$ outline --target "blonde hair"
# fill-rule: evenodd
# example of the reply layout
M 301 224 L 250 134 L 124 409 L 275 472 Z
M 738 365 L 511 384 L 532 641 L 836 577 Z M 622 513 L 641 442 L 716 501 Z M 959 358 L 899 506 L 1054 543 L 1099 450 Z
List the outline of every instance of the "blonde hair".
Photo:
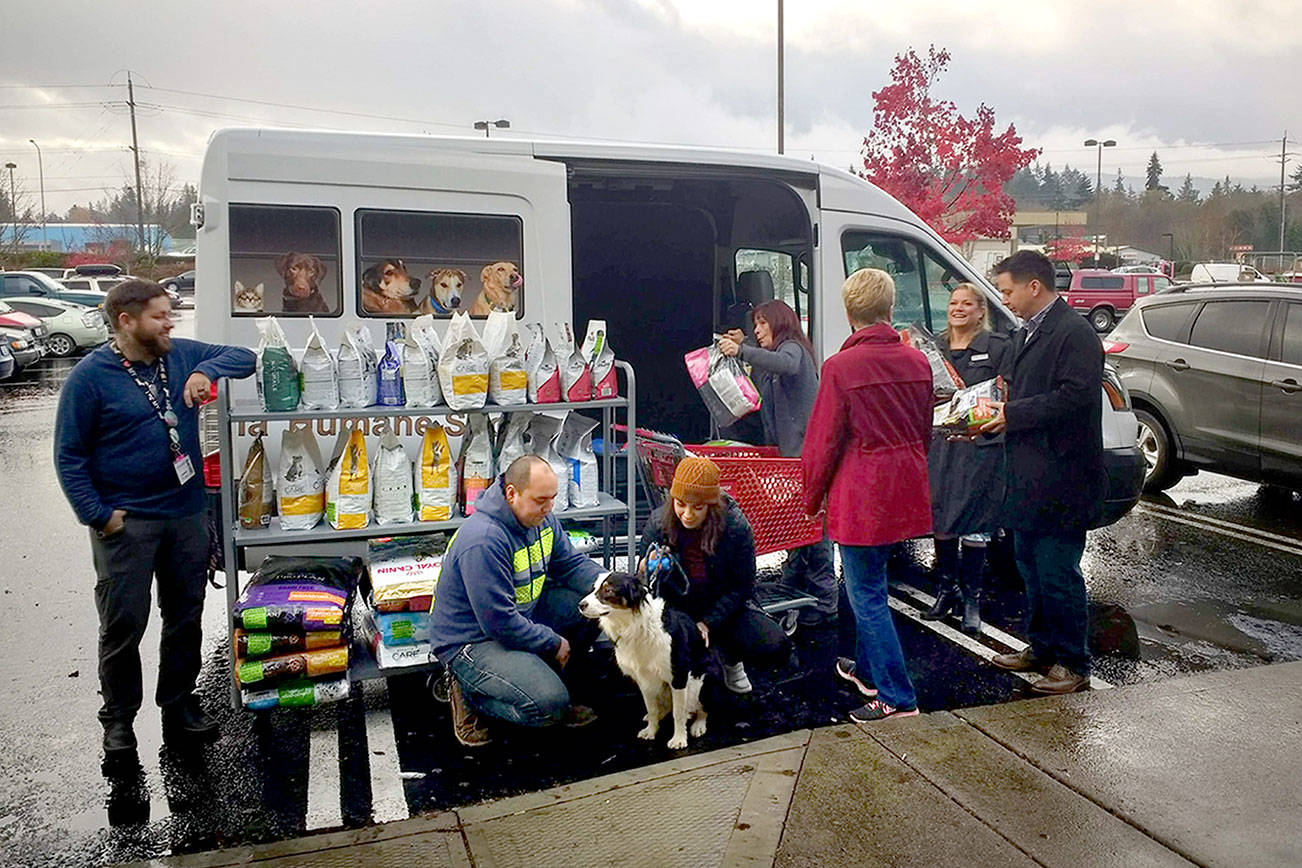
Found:
M 895 288 L 894 281 L 888 273 L 880 269 L 864 268 L 852 273 L 842 285 L 841 294 L 848 318 L 855 324 L 862 326 L 889 319 L 895 300 Z
M 951 291 L 951 300 L 957 290 L 965 290 L 972 293 L 982 313 L 981 330 L 987 332 L 992 331 L 988 300 L 985 294 L 976 285 L 966 282 L 955 285 Z M 944 334 L 948 335 L 950 330 L 947 324 Z

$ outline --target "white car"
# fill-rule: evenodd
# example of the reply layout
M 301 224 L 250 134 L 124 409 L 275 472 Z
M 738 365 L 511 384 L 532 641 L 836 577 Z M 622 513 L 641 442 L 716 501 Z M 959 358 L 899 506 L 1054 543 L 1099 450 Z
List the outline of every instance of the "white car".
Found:
M 96 347 L 108 341 L 108 331 L 104 316 L 99 310 L 82 305 L 50 298 L 16 297 L 4 300 L 10 307 L 36 317 L 46 325 L 49 331 L 47 345 L 51 354 L 57 357 L 67 357 L 79 350 Z

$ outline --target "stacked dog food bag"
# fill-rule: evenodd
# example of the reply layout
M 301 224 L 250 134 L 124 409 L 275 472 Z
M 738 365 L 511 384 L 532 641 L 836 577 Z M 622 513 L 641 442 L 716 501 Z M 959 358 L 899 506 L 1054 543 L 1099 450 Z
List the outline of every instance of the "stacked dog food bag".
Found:
M 360 558 L 336 557 L 267 556 L 235 604 L 233 641 L 234 673 L 245 708 L 262 709 L 284 706 L 310 706 L 340 700 L 348 695 L 348 630 L 350 602 L 364 571 Z
M 444 533 L 418 536 L 373 539 L 368 542 L 370 592 L 357 620 L 358 626 L 381 669 L 391 669 L 430 662 L 432 649 L 429 639 L 429 617 L 442 560 L 448 541 Z

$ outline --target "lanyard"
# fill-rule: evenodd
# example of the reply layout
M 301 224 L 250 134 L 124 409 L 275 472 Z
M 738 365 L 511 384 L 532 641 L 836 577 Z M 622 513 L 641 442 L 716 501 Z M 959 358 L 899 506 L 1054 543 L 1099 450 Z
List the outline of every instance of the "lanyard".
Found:
M 163 396 L 163 402 L 161 406 L 153 390 L 140 376 L 118 346 L 114 343 L 111 348 L 118 356 L 123 367 L 132 379 L 141 389 L 157 415 L 167 429 L 170 447 L 174 456 L 181 457 L 181 450 L 178 428 L 179 420 L 173 409 L 169 391 L 165 361 L 161 356 L 157 361 L 160 386 Z

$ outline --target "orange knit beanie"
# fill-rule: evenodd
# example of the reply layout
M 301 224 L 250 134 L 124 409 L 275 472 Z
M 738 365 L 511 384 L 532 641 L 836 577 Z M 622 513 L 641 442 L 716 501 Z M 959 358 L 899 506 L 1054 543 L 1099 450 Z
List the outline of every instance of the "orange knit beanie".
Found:
M 721 491 L 719 483 L 720 471 L 717 465 L 706 457 L 687 456 L 678 464 L 669 493 L 673 498 L 684 501 L 690 500 L 702 503 L 712 503 L 719 499 Z

